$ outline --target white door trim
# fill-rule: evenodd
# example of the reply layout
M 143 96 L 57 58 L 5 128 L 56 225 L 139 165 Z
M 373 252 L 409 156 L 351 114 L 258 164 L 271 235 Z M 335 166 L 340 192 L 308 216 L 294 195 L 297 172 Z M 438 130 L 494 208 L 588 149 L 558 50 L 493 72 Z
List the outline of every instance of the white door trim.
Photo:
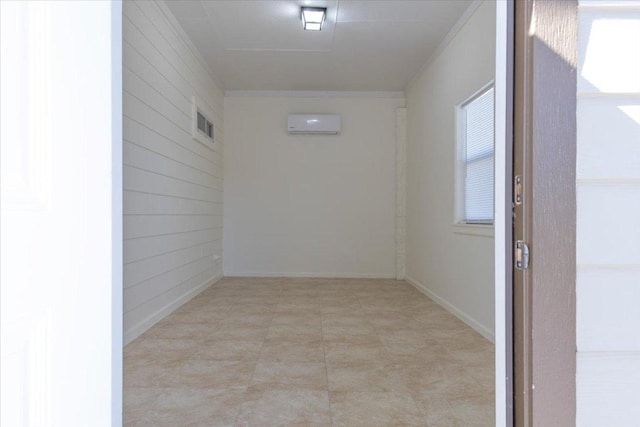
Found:
M 512 121 L 513 65 L 513 1 L 496 2 L 496 52 L 495 89 L 495 208 L 494 216 L 495 236 L 495 373 L 496 427 L 513 426 L 512 389 L 512 305 L 511 290 L 512 278 L 511 245 L 512 238 L 511 225 L 512 202 L 511 198 L 512 154 Z

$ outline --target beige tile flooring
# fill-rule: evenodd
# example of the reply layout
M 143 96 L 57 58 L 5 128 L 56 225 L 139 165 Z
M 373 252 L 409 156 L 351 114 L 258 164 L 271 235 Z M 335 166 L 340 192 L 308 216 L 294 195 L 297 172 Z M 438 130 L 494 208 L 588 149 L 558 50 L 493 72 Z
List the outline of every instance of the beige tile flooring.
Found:
M 494 425 L 493 345 L 406 282 L 390 280 L 286 279 L 224 278 L 160 322 L 125 348 L 124 415 L 126 426 L 488 426 Z

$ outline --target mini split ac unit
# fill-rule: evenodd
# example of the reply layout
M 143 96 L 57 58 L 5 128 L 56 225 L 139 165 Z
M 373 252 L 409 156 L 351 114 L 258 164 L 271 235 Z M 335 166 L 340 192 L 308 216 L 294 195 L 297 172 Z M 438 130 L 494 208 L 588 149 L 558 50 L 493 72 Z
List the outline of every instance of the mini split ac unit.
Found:
M 341 119 L 339 115 L 335 114 L 288 114 L 288 132 L 291 134 L 330 134 L 334 135 L 340 133 L 341 127 Z

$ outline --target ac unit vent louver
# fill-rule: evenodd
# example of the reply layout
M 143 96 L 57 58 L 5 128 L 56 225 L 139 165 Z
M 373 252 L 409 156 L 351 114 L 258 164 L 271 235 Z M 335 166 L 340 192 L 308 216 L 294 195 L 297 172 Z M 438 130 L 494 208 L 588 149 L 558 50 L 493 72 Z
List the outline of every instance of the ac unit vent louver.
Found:
M 291 134 L 328 134 L 332 135 L 339 134 L 341 129 L 341 119 L 339 115 L 335 114 L 288 114 L 288 132 Z

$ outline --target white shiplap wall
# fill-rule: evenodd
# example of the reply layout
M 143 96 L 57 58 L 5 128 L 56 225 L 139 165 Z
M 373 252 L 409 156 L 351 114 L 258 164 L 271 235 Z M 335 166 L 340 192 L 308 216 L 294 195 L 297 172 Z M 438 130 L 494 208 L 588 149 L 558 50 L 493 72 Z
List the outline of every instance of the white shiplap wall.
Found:
M 639 395 L 640 381 L 640 252 L 637 245 L 640 240 L 640 78 L 640 1 L 586 1 L 582 0 L 579 11 L 579 52 L 577 122 L 578 131 L 577 190 L 577 426 L 637 426 L 640 419 Z
M 222 275 L 223 95 L 213 76 L 185 34 L 163 3 L 146 1 L 125 1 L 123 5 L 123 117 L 124 209 L 124 342 L 129 342 Z M 195 93 L 214 115 L 215 142 L 212 149 L 193 139 L 191 133 L 192 97 Z

